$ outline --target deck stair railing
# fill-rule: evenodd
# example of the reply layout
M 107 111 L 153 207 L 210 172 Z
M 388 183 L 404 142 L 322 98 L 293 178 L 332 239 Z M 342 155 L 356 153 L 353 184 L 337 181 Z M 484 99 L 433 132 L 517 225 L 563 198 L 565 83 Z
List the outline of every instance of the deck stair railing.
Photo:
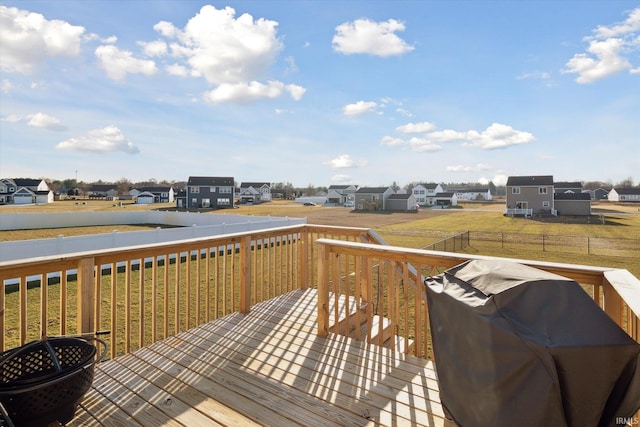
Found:
M 486 259 L 491 257 L 377 245 L 364 243 L 318 239 L 318 334 L 323 337 L 333 333 L 359 337 L 372 343 L 386 342 L 389 347 L 424 358 L 432 358 L 428 315 L 423 279 L 471 259 Z M 636 341 L 640 341 L 640 281 L 626 270 L 568 264 L 523 260 L 512 260 L 517 262 L 571 278 L 581 284 L 599 306 Z

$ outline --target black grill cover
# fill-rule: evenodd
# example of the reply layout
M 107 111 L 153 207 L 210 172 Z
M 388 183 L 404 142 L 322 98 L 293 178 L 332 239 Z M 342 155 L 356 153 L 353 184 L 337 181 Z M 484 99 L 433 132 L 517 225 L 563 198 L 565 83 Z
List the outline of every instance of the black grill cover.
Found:
M 620 426 L 620 417 L 631 417 L 640 407 L 640 345 L 633 340 L 600 309 L 576 281 L 513 262 L 473 260 L 450 269 L 440 275 L 425 280 L 434 353 L 442 403 L 448 416 L 462 426 Z

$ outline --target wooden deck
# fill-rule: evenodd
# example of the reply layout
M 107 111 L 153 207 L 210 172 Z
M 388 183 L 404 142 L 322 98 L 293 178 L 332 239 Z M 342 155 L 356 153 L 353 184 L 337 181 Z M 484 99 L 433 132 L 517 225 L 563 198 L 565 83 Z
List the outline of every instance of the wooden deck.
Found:
M 439 400 L 438 385 L 432 362 L 332 334 L 327 338 L 317 337 L 317 299 L 315 290 L 297 290 L 253 307 L 249 315 L 235 314 L 213 321 L 97 366 L 94 384 L 83 400 L 70 426 L 217 426 L 271 425 L 276 426 L 359 426 L 372 425 L 395 426 L 453 426 L 452 422 L 446 420 Z

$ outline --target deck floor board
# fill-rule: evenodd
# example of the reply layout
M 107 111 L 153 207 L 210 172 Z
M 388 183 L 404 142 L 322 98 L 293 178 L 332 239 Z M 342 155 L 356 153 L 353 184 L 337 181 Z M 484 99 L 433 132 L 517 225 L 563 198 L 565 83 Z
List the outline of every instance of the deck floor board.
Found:
M 323 339 L 317 336 L 317 300 L 315 290 L 297 290 L 254 306 L 247 316 L 237 313 L 221 318 L 97 365 L 93 387 L 85 396 L 70 426 L 181 426 L 204 425 L 244 426 L 257 425 L 290 426 L 454 426 L 446 420 L 439 399 L 437 378 L 431 362 L 335 334 Z

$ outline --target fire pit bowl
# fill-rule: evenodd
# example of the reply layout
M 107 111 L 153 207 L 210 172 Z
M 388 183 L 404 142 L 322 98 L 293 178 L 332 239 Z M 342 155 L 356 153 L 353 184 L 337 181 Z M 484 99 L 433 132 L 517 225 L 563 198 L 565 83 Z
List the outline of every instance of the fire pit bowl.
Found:
M 0 403 L 6 410 L 8 416 L 15 426 L 45 426 L 52 422 L 57 421 L 64 425 L 74 418 L 76 407 L 93 382 L 95 364 L 105 357 L 108 345 L 102 340 L 88 335 L 84 336 L 67 336 L 46 338 L 34 341 L 19 347 L 0 353 Z M 100 355 L 96 357 L 98 345 L 102 346 Z

